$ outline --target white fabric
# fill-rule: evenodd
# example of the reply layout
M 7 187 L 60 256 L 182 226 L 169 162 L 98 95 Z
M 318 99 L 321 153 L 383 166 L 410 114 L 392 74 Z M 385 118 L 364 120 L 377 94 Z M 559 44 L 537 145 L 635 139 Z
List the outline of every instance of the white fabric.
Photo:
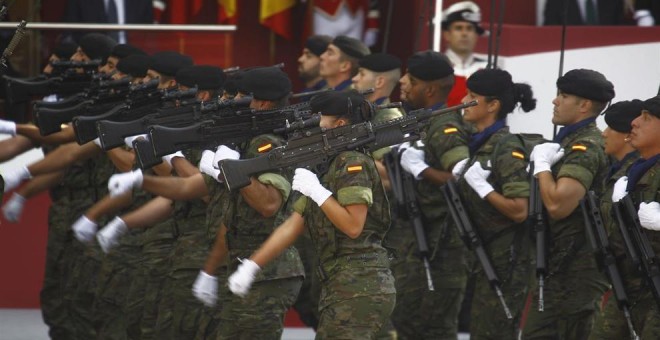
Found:
M 192 291 L 194 296 L 205 305 L 208 307 L 215 307 L 218 297 L 218 282 L 217 277 L 208 274 L 201 270 L 197 277 L 193 285 Z
M 634 13 L 634 18 L 637 22 L 637 25 L 641 27 L 647 27 L 654 26 L 655 22 L 654 18 L 649 10 L 639 10 Z
M 638 215 L 640 222 L 641 226 L 647 229 L 656 231 L 660 230 L 660 203 L 656 202 L 652 202 L 648 203 L 642 202 L 639 208 Z
M 457 179 L 459 179 L 464 168 L 470 159 L 466 158 L 456 163 L 452 169 L 452 175 Z
M 107 253 L 114 247 L 119 243 L 119 238 L 127 232 L 128 232 L 128 228 L 124 221 L 119 217 L 116 217 L 110 222 L 96 234 L 97 240 L 103 251 Z
M 536 176 L 538 173 L 546 171 L 551 171 L 551 167 L 564 156 L 564 150 L 559 144 L 555 143 L 543 143 L 535 146 L 530 156 L 530 161 L 534 162 L 534 171 L 533 175 Z
M 133 142 L 137 139 L 141 137 L 141 138 L 148 139 L 148 135 L 146 134 L 138 134 L 140 135 L 136 135 L 127 137 L 124 138 L 124 142 L 127 147 L 132 149 L 133 147 Z
M 216 150 L 215 155 L 213 161 L 213 167 L 215 168 L 219 168 L 219 167 L 218 163 L 222 160 L 229 159 L 235 160 L 240 159 L 240 153 L 224 145 L 220 145 Z
M 467 182 L 483 200 L 489 193 L 495 191 L 491 184 L 487 182 L 487 177 L 491 174 L 491 170 L 487 170 L 482 167 L 481 163 L 475 162 L 466 172 L 464 176 Z M 490 161 L 488 161 L 488 167 L 490 167 Z
M 214 151 L 208 150 L 204 150 L 201 157 L 199 164 L 199 168 L 200 172 L 208 175 L 219 181 L 219 176 L 221 171 L 215 167 L 213 162 L 215 155 Z
M 74 233 L 75 238 L 79 241 L 85 243 L 91 243 L 96 235 L 98 224 L 90 220 L 84 215 L 83 215 L 72 225 L 72 229 Z
M 403 151 L 401 155 L 400 162 L 401 167 L 407 172 L 413 175 L 417 179 L 421 179 L 420 174 L 430 166 L 424 161 L 425 154 L 424 150 L 411 147 Z
M 0 134 L 8 134 L 14 136 L 16 135 L 16 123 L 12 121 L 0 119 Z
M 300 192 L 304 195 L 310 197 L 317 205 L 321 206 L 332 194 L 332 192 L 328 190 L 320 184 L 318 177 L 312 172 L 306 169 L 300 168 L 296 168 L 292 183 L 292 189 Z
M 177 151 L 177 152 L 167 155 L 163 156 L 162 159 L 165 162 L 171 166 L 172 166 L 172 159 L 176 157 L 185 158 L 185 157 L 181 151 Z
M 235 272 L 229 277 L 228 281 L 229 285 L 229 289 L 236 295 L 243 297 L 247 295 L 256 276 L 256 275 L 261 269 L 256 263 L 251 260 L 247 259 L 243 259 L 241 264 L 240 264 Z
M 116 174 L 111 176 L 108 183 L 108 187 L 111 196 L 117 196 L 128 192 L 134 188 L 138 188 L 142 186 L 143 176 L 141 169 L 135 170 L 124 173 Z
M 2 174 L 4 181 L 4 192 L 8 192 L 19 186 L 23 181 L 32 177 L 27 167 L 26 166 L 22 166 L 17 168 L 10 170 Z
M 622 199 L 627 195 L 627 190 L 628 178 L 627 176 L 623 176 L 616 181 L 613 187 L 612 200 L 612 202 L 618 202 Z
M 23 210 L 26 199 L 18 193 L 14 193 L 10 199 L 5 203 L 2 209 L 3 210 L 3 214 L 6 220 L 13 223 L 17 222 L 19 220 Z

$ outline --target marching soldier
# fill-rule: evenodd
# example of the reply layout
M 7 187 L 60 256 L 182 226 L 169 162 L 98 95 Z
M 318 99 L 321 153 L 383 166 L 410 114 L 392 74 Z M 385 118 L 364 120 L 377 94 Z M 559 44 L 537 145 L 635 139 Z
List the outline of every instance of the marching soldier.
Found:
M 350 88 L 351 84 L 351 78 L 357 73 L 359 65 L 358 64 L 359 60 L 370 54 L 369 48 L 360 41 L 356 39 L 345 36 L 338 36 L 330 43 L 325 51 L 321 55 L 319 74 L 326 82 L 329 87 L 338 91 L 342 91 Z

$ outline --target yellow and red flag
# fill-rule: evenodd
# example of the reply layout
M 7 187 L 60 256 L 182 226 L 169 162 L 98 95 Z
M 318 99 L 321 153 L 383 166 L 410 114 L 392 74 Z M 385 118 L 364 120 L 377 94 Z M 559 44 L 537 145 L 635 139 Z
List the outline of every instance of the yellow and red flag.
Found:
M 218 0 L 218 24 L 236 24 L 238 16 L 238 9 L 237 0 Z
M 267 27 L 275 33 L 289 40 L 293 40 L 292 19 L 292 10 L 296 3 L 296 0 L 261 0 L 260 11 L 260 23 Z

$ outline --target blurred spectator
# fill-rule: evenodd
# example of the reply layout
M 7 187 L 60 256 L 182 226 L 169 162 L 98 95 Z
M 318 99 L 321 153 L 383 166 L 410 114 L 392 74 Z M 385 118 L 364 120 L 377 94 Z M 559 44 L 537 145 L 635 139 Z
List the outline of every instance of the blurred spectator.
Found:
M 153 23 L 154 19 L 153 15 L 154 11 L 152 0 L 68 0 L 64 18 L 64 22 L 89 23 L 115 23 L 122 24 Z M 107 33 L 117 41 L 121 43 L 126 43 L 126 33 L 123 31 L 115 31 Z M 73 40 L 78 41 L 86 32 L 79 32 L 73 33 Z
M 619 25 L 624 23 L 624 0 L 568 0 L 567 21 L 567 25 Z M 563 22 L 564 7 L 563 9 L 564 0 L 547 0 L 544 11 L 544 25 L 561 25 Z M 657 0 L 648 0 L 652 2 Z
M 647 26 L 660 25 L 660 1 L 656 0 L 635 0 L 635 11 L 634 18 L 637 22 L 637 26 Z

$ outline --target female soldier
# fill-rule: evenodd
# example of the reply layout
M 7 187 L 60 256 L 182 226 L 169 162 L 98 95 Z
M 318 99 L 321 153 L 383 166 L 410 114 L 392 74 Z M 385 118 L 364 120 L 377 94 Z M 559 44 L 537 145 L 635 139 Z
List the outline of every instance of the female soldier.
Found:
M 454 169 L 455 176 L 462 176 L 457 185 L 462 194 L 465 206 L 484 243 L 500 282 L 507 304 L 510 308 L 513 319 L 508 319 L 481 268 L 476 272 L 476 283 L 471 313 L 470 339 L 511 339 L 515 338 L 527 291 L 528 271 L 530 267 L 529 238 L 525 236 L 525 229 L 522 223 L 527 217 L 529 190 L 525 149 L 522 140 L 517 136 L 511 134 L 506 124 L 506 117 L 519 102 L 526 113 L 535 108 L 536 101 L 529 85 L 513 83 L 511 76 L 508 72 L 496 69 L 484 69 L 474 73 L 467 81 L 468 94 L 464 97 L 464 101 L 478 100 L 479 105 L 464 109 L 464 120 L 474 126 L 477 132 L 472 135 L 469 144 L 470 158 L 460 162 Z
M 390 270 L 387 253 L 381 244 L 390 222 L 389 204 L 372 158 L 364 153 L 349 151 L 340 154 L 330 161 L 328 171 L 320 177 L 305 169 L 297 169 L 291 187 L 304 195 L 295 198 L 292 213 L 285 222 L 278 227 L 264 244 L 249 259 L 245 259 L 229 280 L 229 288 L 236 294 L 246 294 L 256 273 L 285 249 L 307 228 L 314 244 L 319 260 L 317 270 L 322 288 L 319 305 L 320 317 L 316 338 L 372 339 L 389 317 L 395 302 L 394 280 Z M 331 92 L 316 96 L 310 101 L 312 112 L 322 112 L 320 127 L 331 128 L 361 122 L 370 118 L 360 110 L 347 110 L 350 104 L 352 108 L 364 107 L 364 98 L 355 92 Z

